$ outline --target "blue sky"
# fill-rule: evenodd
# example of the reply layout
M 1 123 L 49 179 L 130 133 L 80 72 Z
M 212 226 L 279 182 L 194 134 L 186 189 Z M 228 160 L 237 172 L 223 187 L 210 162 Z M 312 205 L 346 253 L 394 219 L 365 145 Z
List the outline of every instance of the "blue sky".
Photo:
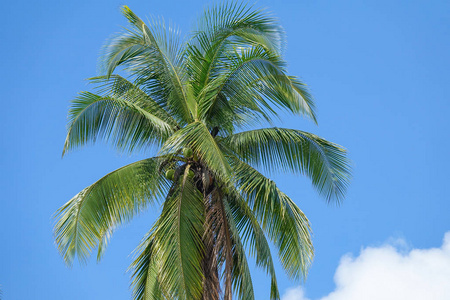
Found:
M 408 249 L 439 248 L 446 232 L 450 230 L 450 203 L 448 194 L 450 93 L 447 87 L 450 79 L 450 2 L 445 1 L 259 1 L 257 6 L 267 7 L 279 18 L 287 33 L 287 50 L 285 54 L 291 74 L 300 76 L 311 88 L 318 108 L 319 127 L 306 120 L 286 116 L 281 126 L 310 131 L 346 147 L 353 162 L 354 178 L 342 206 L 327 205 L 312 188 L 307 178 L 281 174 L 274 177 L 284 191 L 294 199 L 312 223 L 316 256 L 303 290 L 310 299 L 319 299 L 335 289 L 333 278 L 342 256 L 349 253 L 357 257 L 365 247 L 381 247 L 393 239 L 404 241 Z M 0 202 L 0 281 L 5 299 L 130 299 L 129 276 L 125 272 L 131 260 L 130 254 L 154 220 L 157 211 L 149 211 L 116 232 L 102 262 L 97 264 L 93 258 L 86 266 L 65 267 L 54 246 L 52 234 L 52 214 L 75 194 L 108 172 L 142 157 L 121 155 L 107 145 L 99 144 L 71 153 L 61 160 L 69 102 L 79 91 L 91 89 L 83 79 L 96 75 L 99 50 L 106 39 L 127 23 L 118 11 L 121 5 L 127 5 L 140 16 L 159 15 L 178 24 L 186 34 L 208 1 L 114 1 L 9 1 L 2 5 L 4 13 L 1 19 L 1 86 L 2 94 L 0 177 L 2 184 L 2 198 Z M 256 270 L 253 279 L 258 299 L 268 299 L 269 279 Z M 281 291 L 296 287 L 300 283 L 287 280 L 278 264 L 277 272 Z

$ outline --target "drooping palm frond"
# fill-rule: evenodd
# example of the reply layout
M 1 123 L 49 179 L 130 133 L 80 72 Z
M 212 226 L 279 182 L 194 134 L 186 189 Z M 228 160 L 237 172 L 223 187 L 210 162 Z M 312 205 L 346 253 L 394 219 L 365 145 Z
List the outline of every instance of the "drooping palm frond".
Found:
M 158 277 L 159 277 L 160 262 L 157 251 L 155 249 L 155 241 L 152 235 L 153 231 L 150 231 L 141 242 L 137 249 L 138 255 L 130 266 L 128 271 L 132 271 L 132 276 L 133 300 L 145 300 L 147 299 L 164 300 L 163 290 Z
M 234 170 L 237 186 L 243 198 L 247 201 L 262 227 L 278 250 L 279 257 L 288 275 L 293 278 L 298 279 L 305 277 L 313 256 L 313 248 L 311 240 L 309 221 L 303 213 L 298 207 L 288 196 L 278 189 L 275 183 L 244 162 L 234 159 L 232 159 L 232 166 Z
M 253 285 L 249 268 L 244 247 L 239 234 L 239 231 L 233 217 L 232 212 L 226 200 L 223 203 L 227 215 L 227 219 L 229 226 L 231 234 L 231 238 L 234 245 L 233 250 L 233 263 L 232 267 L 233 281 L 233 288 L 235 292 L 239 297 L 239 299 L 246 300 L 255 300 Z
M 276 171 L 289 171 L 304 174 L 311 178 L 313 184 L 317 190 L 329 200 L 335 199 L 338 201 L 342 199 L 345 193 L 350 177 L 350 170 L 349 161 L 346 156 L 346 150 L 336 144 L 327 141 L 313 134 L 293 129 L 273 128 L 267 128 L 237 133 L 228 137 L 223 141 L 240 156 L 245 161 L 255 166 L 263 168 L 267 171 L 271 172 Z
M 162 197 L 167 189 L 166 181 L 158 173 L 159 164 L 157 158 L 150 158 L 130 164 L 110 173 L 82 191 L 74 197 L 56 212 L 55 218 L 58 219 L 54 229 L 55 240 L 59 251 L 68 265 L 71 265 L 76 254 L 81 262 L 85 262 L 93 249 L 101 244 L 99 248 L 99 255 L 103 253 L 103 248 L 106 247 L 111 230 L 129 220 L 144 209 L 150 204 L 155 203 Z
M 183 176 L 174 188 L 173 193 L 166 200 L 161 215 L 156 224 L 152 237 L 155 242 L 156 257 L 160 260 L 160 270 L 158 277 L 163 294 L 167 295 L 169 299 L 200 299 L 202 292 L 202 285 L 203 277 L 201 264 L 203 253 L 203 244 L 202 240 L 203 232 L 203 226 L 205 218 L 202 194 L 196 188 L 193 181 L 188 176 L 188 170 L 186 170 Z
M 260 226 L 258 221 L 253 212 L 245 200 L 237 193 L 233 192 L 228 195 L 227 200 L 230 212 L 230 216 L 232 216 L 245 246 L 249 246 L 250 253 L 256 260 L 256 264 L 264 269 L 271 278 L 271 288 L 270 299 L 275 300 L 280 298 L 274 265 L 269 245 L 267 241 L 264 233 Z
M 282 62 L 274 58 L 272 62 L 269 57 L 263 57 L 255 49 L 264 49 L 260 48 L 252 48 L 242 54 L 233 49 L 234 57 L 227 57 L 228 64 L 224 66 L 223 72 L 207 84 L 198 96 L 199 106 L 199 117 L 203 120 L 211 116 L 211 108 L 214 107 L 220 96 L 223 95 L 227 98 L 230 106 L 253 108 L 256 104 L 259 110 L 266 109 L 274 114 L 276 112 L 266 102 L 260 103 L 256 102 L 260 97 L 256 99 L 250 98 L 254 95 L 260 95 L 256 92 L 248 88 L 239 91 L 246 94 L 237 100 L 240 100 L 237 104 L 235 100 L 229 98 L 234 95 L 236 91 L 233 86 L 233 78 L 236 83 L 240 83 L 239 87 L 248 86 L 248 82 L 253 82 L 259 80 L 263 80 L 257 74 L 253 74 L 252 69 L 256 69 L 261 66 L 266 67 L 270 67 L 277 64 L 282 64 Z M 229 56 L 233 55 L 230 52 Z
M 89 78 L 90 83 L 96 84 L 96 90 L 100 93 L 106 96 L 119 97 L 134 103 L 138 104 L 138 105 L 159 118 L 163 120 L 175 128 L 179 127 L 179 125 L 167 111 L 157 101 L 147 94 L 136 84 L 131 82 L 119 75 L 114 74 L 110 76 L 100 76 Z
M 243 120 L 252 121 L 257 115 L 270 123 L 271 117 L 277 115 L 274 106 L 292 113 L 307 116 L 316 121 L 314 103 L 305 86 L 296 78 L 286 75 L 285 63 L 279 55 L 260 46 L 256 46 L 239 51 L 235 49 L 229 52 L 227 58 L 223 60 L 223 69 L 221 73 L 205 85 L 198 97 L 199 119 L 207 122 L 221 114 L 222 110 L 231 111 L 232 118 L 217 121 L 216 124 L 222 123 L 222 126 L 229 127 L 228 122 L 240 124 L 236 117 L 246 112 L 252 112 L 245 116 Z M 226 103 L 221 99 L 227 99 Z
M 159 145 L 169 137 L 173 132 L 173 128 L 170 124 L 149 112 L 137 102 L 131 101 L 131 99 L 117 98 L 106 96 L 101 96 L 88 92 L 82 92 L 76 99 L 72 101 L 72 105 L 69 111 L 69 120 L 68 131 L 63 151 L 63 155 L 68 151 L 99 139 L 107 140 L 120 150 L 125 151 L 130 151 L 137 150 L 154 145 Z

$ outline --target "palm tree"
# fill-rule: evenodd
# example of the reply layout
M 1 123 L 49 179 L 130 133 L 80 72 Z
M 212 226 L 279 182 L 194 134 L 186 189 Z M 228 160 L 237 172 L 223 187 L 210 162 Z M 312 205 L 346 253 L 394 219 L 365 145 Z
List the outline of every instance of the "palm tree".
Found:
M 131 26 L 106 44 L 101 59 L 104 75 L 90 79 L 96 86 L 96 93 L 81 92 L 70 107 L 68 131 L 63 153 L 98 140 L 106 140 L 123 152 L 141 151 L 156 153 L 156 156 L 132 163 L 108 174 L 83 190 L 57 211 L 54 232 L 57 246 L 65 261 L 70 265 L 76 256 L 83 263 L 97 247 L 97 259 L 101 258 L 114 230 L 153 204 L 162 204 L 161 214 L 140 244 L 131 268 L 134 299 L 232 299 L 233 295 L 241 299 L 255 299 L 247 258 L 247 251 L 271 278 L 270 299 L 280 299 L 268 237 L 277 249 L 279 258 L 288 275 L 295 279 L 304 278 L 313 256 L 309 222 L 297 205 L 261 172 L 285 171 L 303 174 L 311 178 L 314 187 L 330 201 L 342 199 L 350 176 L 348 162 L 344 149 L 313 134 L 294 129 L 264 127 L 282 110 L 316 120 L 313 101 L 306 87 L 298 78 L 288 75 L 281 53 L 284 43 L 283 31 L 274 18 L 263 10 L 240 4 L 222 4 L 207 8 L 187 42 L 181 41 L 177 30 L 166 26 L 162 19 L 153 19 L 148 26 L 125 5 L 121 10 Z M 128 78 L 114 74 L 118 67 Z

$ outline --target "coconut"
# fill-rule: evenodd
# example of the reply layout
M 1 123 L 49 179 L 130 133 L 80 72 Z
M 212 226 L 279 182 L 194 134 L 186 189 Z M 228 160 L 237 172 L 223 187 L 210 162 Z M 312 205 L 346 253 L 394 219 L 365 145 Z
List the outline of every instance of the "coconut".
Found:
M 165 177 L 170 180 L 173 180 L 174 176 L 175 170 L 171 169 L 169 170 L 167 170 L 165 174 Z
M 191 148 L 183 148 L 183 153 L 184 157 L 189 158 L 191 158 L 193 154 L 193 152 Z
M 195 153 L 193 153 L 193 160 L 195 161 L 199 161 L 198 155 Z
M 193 178 L 195 174 L 194 171 L 190 170 L 189 169 L 188 176 L 189 178 Z

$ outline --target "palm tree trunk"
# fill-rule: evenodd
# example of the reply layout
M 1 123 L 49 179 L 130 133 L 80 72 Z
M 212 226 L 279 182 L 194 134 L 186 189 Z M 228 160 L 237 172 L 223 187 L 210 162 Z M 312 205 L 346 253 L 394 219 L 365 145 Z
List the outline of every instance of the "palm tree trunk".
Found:
M 224 273 L 225 288 L 223 300 L 232 300 L 232 244 L 225 209 L 223 203 L 223 199 L 218 191 L 215 189 L 211 194 L 206 197 L 205 206 L 206 210 L 204 242 L 205 249 L 205 253 L 202 266 L 203 266 L 204 281 L 203 284 L 203 300 L 217 300 L 220 298 L 221 290 L 219 274 L 219 266 L 225 264 Z
M 202 300 L 219 300 L 220 290 L 220 281 L 218 271 L 218 250 L 215 229 L 216 224 L 214 222 L 215 219 L 214 206 L 211 202 L 212 197 L 210 195 L 205 197 L 205 216 L 206 214 L 205 223 L 205 231 L 203 239 L 205 253 L 202 264 L 202 269 L 204 277 L 203 282 L 203 293 Z
M 213 178 L 207 170 L 202 172 L 203 189 L 205 212 L 205 219 L 203 243 L 205 251 L 202 266 L 203 275 L 204 275 L 202 300 L 219 300 L 221 292 L 221 281 L 219 275 L 220 266 L 225 262 L 225 283 L 224 300 L 232 300 L 232 250 L 231 239 L 225 209 L 223 203 L 223 196 L 219 188 L 215 186 Z
M 219 197 L 217 203 L 221 214 L 222 222 L 222 228 L 224 235 L 223 243 L 224 241 L 223 250 L 225 253 L 225 289 L 224 300 L 232 300 L 232 265 L 233 261 L 232 252 L 232 246 L 230 233 L 226 214 L 223 202 L 224 199 L 221 197 Z

